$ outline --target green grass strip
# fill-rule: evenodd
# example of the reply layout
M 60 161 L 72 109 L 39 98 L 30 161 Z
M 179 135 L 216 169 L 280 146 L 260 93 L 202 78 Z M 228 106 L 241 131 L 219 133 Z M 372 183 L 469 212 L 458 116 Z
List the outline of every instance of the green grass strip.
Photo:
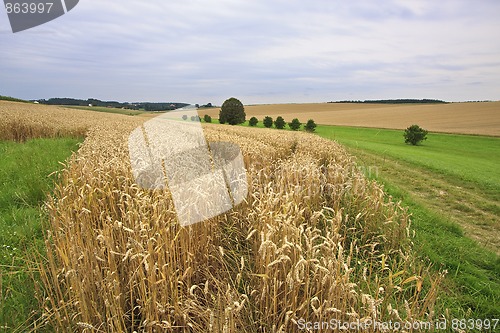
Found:
M 43 253 L 45 247 L 41 221 L 44 216 L 42 206 L 47 194 L 54 187 L 54 176 L 48 176 L 55 171 L 60 170 L 62 166 L 57 162 L 66 160 L 78 147 L 79 139 L 69 138 L 57 139 L 36 139 L 21 143 L 0 140 L 0 295 L 0 332 L 21 332 L 28 331 L 33 320 L 40 315 L 39 305 L 34 296 L 35 287 L 33 283 L 27 262 L 36 251 Z

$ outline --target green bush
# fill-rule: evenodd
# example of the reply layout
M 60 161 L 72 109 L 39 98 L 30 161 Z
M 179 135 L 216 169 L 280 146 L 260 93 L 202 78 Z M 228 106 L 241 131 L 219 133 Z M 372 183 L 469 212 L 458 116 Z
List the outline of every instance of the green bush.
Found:
M 258 122 L 258 119 L 256 117 L 252 117 L 251 119 L 250 117 L 249 124 L 251 126 L 256 126 Z
M 289 126 L 291 130 L 295 131 L 299 130 L 302 124 L 298 119 L 299 118 L 295 118 L 287 125 Z
M 187 120 L 188 116 L 187 115 L 183 115 L 182 118 L 183 120 Z
M 305 128 L 306 131 L 310 132 L 314 132 L 316 127 L 317 127 L 317 126 L 313 119 L 309 119 L 306 124 L 304 128 Z
M 416 145 L 422 141 L 427 139 L 427 137 L 428 131 L 422 128 L 417 125 L 412 125 L 406 129 L 404 133 L 405 143 L 409 144 Z
M 212 121 L 212 119 L 210 115 L 205 114 L 204 117 L 204 121 L 207 123 L 211 123 Z
M 273 120 L 270 116 L 266 116 L 263 121 L 264 126 L 267 128 L 271 128 L 273 125 Z
M 278 129 L 283 129 L 285 127 L 286 123 L 283 117 L 279 116 L 278 116 L 274 122 L 275 127 Z

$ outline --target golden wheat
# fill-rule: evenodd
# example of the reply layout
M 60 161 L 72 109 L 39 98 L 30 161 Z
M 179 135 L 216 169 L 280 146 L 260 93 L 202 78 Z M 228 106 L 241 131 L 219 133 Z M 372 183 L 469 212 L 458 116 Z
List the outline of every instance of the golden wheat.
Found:
M 60 107 L 3 101 L 0 101 L 0 140 L 12 140 L 21 142 L 33 138 L 45 138 L 69 136 L 78 137 L 83 137 L 88 129 L 99 127 L 102 123 L 114 124 L 119 127 L 122 122 L 128 123 L 131 122 L 138 123 L 142 120 L 124 116 L 77 109 L 68 109 Z
M 128 158 L 127 137 L 138 123 L 138 118 L 92 114 L 92 122 L 86 124 L 87 139 L 67 167 L 47 204 L 50 218 L 46 234 L 47 257 L 39 266 L 44 287 L 37 295 L 44 310 L 43 320 L 56 331 L 109 332 L 297 332 L 299 320 L 315 321 L 418 320 L 431 321 L 441 277 L 432 275 L 415 258 L 411 248 L 410 219 L 405 209 L 387 197 L 380 185 L 366 179 L 356 167 L 355 162 L 337 143 L 308 134 L 205 124 L 204 129 L 208 141 L 234 142 L 241 147 L 247 169 L 249 194 L 245 202 L 227 213 L 188 227 L 180 227 L 169 190 L 143 190 L 134 183 Z M 73 125 L 58 124 L 67 130 Z

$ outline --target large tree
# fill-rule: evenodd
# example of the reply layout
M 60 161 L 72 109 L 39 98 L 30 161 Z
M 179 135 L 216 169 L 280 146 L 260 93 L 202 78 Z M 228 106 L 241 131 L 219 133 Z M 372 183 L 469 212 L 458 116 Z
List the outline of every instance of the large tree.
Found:
M 228 123 L 234 125 L 240 124 L 245 122 L 246 115 L 245 113 L 243 104 L 237 99 L 233 97 L 231 97 L 222 104 L 219 116 L 220 123 Z

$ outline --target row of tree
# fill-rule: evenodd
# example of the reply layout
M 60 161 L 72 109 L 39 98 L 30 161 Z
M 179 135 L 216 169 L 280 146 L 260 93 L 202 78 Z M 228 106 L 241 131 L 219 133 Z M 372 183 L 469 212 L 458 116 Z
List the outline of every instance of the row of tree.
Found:
M 185 106 L 189 104 L 181 103 L 141 103 L 143 104 L 138 104 L 140 108 L 141 106 L 146 111 L 152 111 L 156 112 L 161 111 L 168 111 L 177 109 Z
M 274 121 L 271 116 L 266 116 L 263 120 L 263 124 L 266 128 L 270 128 L 274 126 L 275 128 L 280 129 L 284 129 L 287 125 L 290 129 L 295 131 L 299 130 L 303 126 L 306 131 L 310 132 L 314 132 L 317 126 L 313 119 L 309 119 L 305 125 L 301 123 L 298 118 L 294 118 L 292 121 L 287 123 L 282 116 L 278 116 Z M 256 117 L 252 117 L 249 121 L 249 126 L 256 126 L 259 121 Z
M 212 120 L 211 116 L 206 114 L 205 116 L 204 114 L 203 120 L 207 123 L 211 123 L 212 121 Z M 192 121 L 196 121 L 200 122 L 201 120 L 201 118 L 197 115 L 195 116 L 191 116 L 190 119 Z M 188 120 L 188 116 L 187 115 L 183 115 L 182 118 L 184 120 Z
M 235 125 L 243 123 L 246 121 L 246 115 L 243 104 L 238 99 L 231 97 L 222 104 L 219 114 L 219 122 L 222 124 L 227 124 Z M 275 121 L 271 117 L 267 116 L 262 120 L 265 127 L 270 128 L 273 126 L 278 129 L 284 129 L 287 124 L 282 116 L 278 116 Z M 296 131 L 300 129 L 303 124 L 299 120 L 298 118 L 294 118 L 288 125 L 290 129 Z M 317 126 L 313 120 L 310 118 L 304 127 L 305 131 L 313 132 Z M 259 121 L 256 117 L 252 117 L 249 121 L 249 126 L 256 126 Z M 211 122 L 211 118 L 207 115 L 205 115 L 205 121 L 207 122 Z M 209 117 L 209 121 L 207 121 Z

